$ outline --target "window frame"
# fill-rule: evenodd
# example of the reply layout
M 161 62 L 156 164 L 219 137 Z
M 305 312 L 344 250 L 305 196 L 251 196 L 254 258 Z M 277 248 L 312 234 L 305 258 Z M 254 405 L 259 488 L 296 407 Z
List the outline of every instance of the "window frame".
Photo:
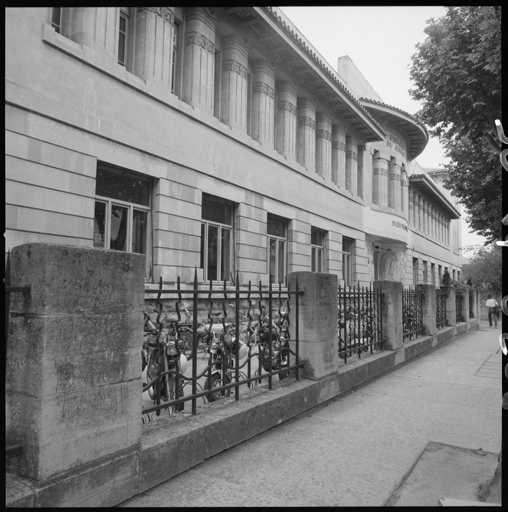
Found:
M 136 252 L 136 254 L 144 254 L 146 261 L 145 280 L 149 280 L 153 277 L 152 272 L 153 267 L 152 263 L 153 253 L 152 245 L 153 241 L 152 228 L 152 202 L 153 184 L 152 180 L 145 176 L 132 171 L 114 166 L 105 162 L 98 162 L 97 166 L 96 183 L 96 191 L 97 189 L 97 178 L 101 166 L 114 170 L 122 171 L 131 176 L 138 177 L 149 185 L 148 198 L 148 205 L 144 205 L 132 202 L 100 195 L 96 193 L 94 195 L 94 224 L 92 240 L 95 248 L 107 250 L 111 250 L 111 218 L 113 206 L 117 206 L 123 208 L 127 208 L 127 219 L 125 248 L 124 252 L 135 253 L 132 249 L 133 237 L 134 210 L 146 213 L 146 218 L 145 239 L 144 243 L 146 251 L 145 253 L 140 253 Z M 105 204 L 104 238 L 102 245 L 96 245 L 95 210 L 97 203 Z
M 118 21 L 118 39 L 117 60 L 118 64 L 126 68 L 127 67 L 129 27 L 130 18 L 129 13 L 129 8 L 120 7 L 118 10 L 119 14 Z M 121 49 L 123 49 L 123 60 L 120 59 Z M 125 24 L 125 30 L 122 31 L 122 20 Z M 123 36 L 123 44 L 122 41 L 122 34 Z
M 325 238 L 326 232 L 318 228 L 311 227 L 311 272 L 325 273 L 325 269 L 324 260 Z M 321 245 L 312 242 L 313 233 L 321 237 Z M 318 267 L 316 270 L 316 262 Z
M 230 218 L 232 224 L 227 224 L 216 221 L 203 218 L 203 211 L 201 214 L 201 232 L 200 267 L 203 271 L 203 281 L 210 281 L 209 272 L 209 261 L 210 257 L 209 250 L 209 243 L 210 227 L 217 228 L 217 265 L 216 270 L 217 274 L 216 279 L 211 279 L 212 282 L 233 282 L 235 273 L 235 231 L 234 227 L 235 223 L 235 203 L 210 194 L 203 193 L 202 204 L 203 207 L 203 198 L 216 203 L 231 207 Z M 222 240 L 222 235 L 224 231 L 229 231 L 230 235 L 229 242 L 229 266 L 227 279 L 219 279 L 225 274 L 225 268 L 221 268 L 224 262 L 222 243 L 218 243 Z
M 342 275 L 344 283 L 344 286 L 354 286 L 354 267 L 355 245 L 356 241 L 354 238 L 343 236 L 342 241 L 342 251 L 340 251 L 342 254 Z M 349 251 L 346 251 L 344 242 L 346 241 L 350 244 Z
M 267 271 L 269 282 L 276 285 L 282 285 L 286 286 L 287 282 L 288 264 L 288 241 L 289 223 L 287 219 L 273 214 L 267 213 Z M 269 221 L 270 219 L 283 223 L 284 229 L 284 235 L 282 236 L 271 233 L 268 232 Z M 275 248 L 274 269 L 273 280 L 270 272 L 271 250 L 271 240 L 275 241 Z M 280 250 L 280 244 L 283 243 L 283 251 Z M 281 256 L 282 258 L 282 272 L 279 271 L 281 267 Z M 282 276 L 278 275 L 281 273 L 285 274 Z
M 62 27 L 62 8 L 60 7 L 52 7 L 51 10 L 50 25 L 54 28 L 56 33 L 61 33 Z

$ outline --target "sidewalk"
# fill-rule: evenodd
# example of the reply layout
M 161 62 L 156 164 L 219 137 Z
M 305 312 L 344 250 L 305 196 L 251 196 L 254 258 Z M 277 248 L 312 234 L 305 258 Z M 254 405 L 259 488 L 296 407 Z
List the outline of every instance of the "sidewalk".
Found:
M 222 453 L 154 488 L 119 505 L 123 507 L 278 506 L 378 506 L 384 505 L 424 452 L 429 442 L 483 451 L 497 456 L 501 448 L 502 378 L 501 353 L 498 339 L 501 329 L 490 329 L 485 321 L 478 330 L 474 329 L 372 381 Z M 428 493 L 436 507 L 438 502 L 437 490 L 429 488 Z M 493 475 L 484 474 L 485 481 Z M 458 499 L 462 496 L 444 496 Z

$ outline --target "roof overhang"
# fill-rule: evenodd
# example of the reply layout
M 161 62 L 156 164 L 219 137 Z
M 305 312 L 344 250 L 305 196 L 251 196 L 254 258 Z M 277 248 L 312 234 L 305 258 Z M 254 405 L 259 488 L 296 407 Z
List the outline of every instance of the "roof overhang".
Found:
M 406 139 L 408 143 L 407 154 L 408 160 L 412 160 L 422 153 L 428 142 L 429 138 L 428 133 L 424 125 L 422 124 L 409 114 L 401 110 L 377 101 L 365 98 L 359 98 L 362 105 L 381 123 L 387 123 L 403 135 Z
M 338 75 L 281 11 L 275 7 L 224 7 L 224 12 L 229 19 L 248 35 L 263 53 L 302 83 L 304 87 L 317 98 L 330 106 L 330 111 L 350 125 L 362 138 L 365 143 L 385 140 L 385 135 L 384 131 L 377 121 L 352 93 L 345 86 Z
M 448 215 L 452 219 L 459 219 L 461 216 L 460 212 L 437 186 L 432 179 L 425 174 L 416 174 L 409 176 L 409 185 L 420 191 L 424 195 L 431 199 L 441 207 Z

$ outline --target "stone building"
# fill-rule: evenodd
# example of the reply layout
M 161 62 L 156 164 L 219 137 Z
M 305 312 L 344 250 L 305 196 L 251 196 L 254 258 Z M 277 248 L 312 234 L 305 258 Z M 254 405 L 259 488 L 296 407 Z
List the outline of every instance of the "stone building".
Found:
M 6 8 L 5 96 L 6 104 L 6 250 L 25 242 L 48 242 L 145 253 L 147 281 L 192 281 L 196 267 L 199 280 L 232 281 L 238 272 L 240 282 L 284 283 L 288 271 L 315 271 L 336 274 L 341 284 L 366 284 L 378 279 L 437 284 L 444 269 L 460 273 L 460 237 L 454 235 L 460 220 L 460 209 L 440 184 L 442 173 L 424 171 L 415 160 L 428 142 L 427 130 L 414 117 L 382 101 L 348 57 L 340 57 L 336 72 L 276 7 L 181 7 Z

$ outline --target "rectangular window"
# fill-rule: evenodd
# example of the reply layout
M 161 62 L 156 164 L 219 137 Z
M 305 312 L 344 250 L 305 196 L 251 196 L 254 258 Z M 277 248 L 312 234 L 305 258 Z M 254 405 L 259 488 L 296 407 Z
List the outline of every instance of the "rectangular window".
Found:
M 172 53 L 171 62 L 171 93 L 175 93 L 176 73 L 176 67 L 178 51 L 178 26 L 175 22 L 173 29 Z
M 418 258 L 413 258 L 413 285 L 415 285 L 415 287 L 418 283 Z
M 438 275 L 439 281 L 438 285 L 441 286 L 442 282 L 442 267 L 440 264 L 438 267 Z
M 285 284 L 287 269 L 286 257 L 287 247 L 287 221 L 274 215 L 268 214 L 267 221 L 268 249 L 268 262 L 270 283 L 275 284 Z
M 434 286 L 436 286 L 435 266 L 435 264 L 433 263 L 431 263 L 431 276 L 432 282 L 430 283 Z
M 205 194 L 203 194 L 202 205 L 201 244 L 201 252 L 200 267 L 203 269 L 204 279 L 215 281 L 220 280 L 224 281 L 233 280 L 234 276 L 233 237 L 233 219 L 234 205 L 219 198 Z
M 428 284 L 427 279 L 427 261 L 423 261 L 422 269 L 423 271 L 423 284 Z
M 54 7 L 52 8 L 51 9 L 51 25 L 55 30 L 58 33 L 62 32 L 61 31 L 61 22 L 62 8 L 60 7 Z
M 311 272 L 324 272 L 324 240 L 325 236 L 323 231 L 315 228 L 311 228 Z
M 120 8 L 119 22 L 118 45 L 118 63 L 125 67 L 126 59 L 126 54 L 128 31 L 128 20 L 129 22 L 128 8 L 124 7 Z
M 151 251 L 150 212 L 151 181 L 140 175 L 100 162 L 97 167 L 94 225 L 94 247 L 144 254 L 146 258 L 146 278 L 151 278 Z
M 343 277 L 345 286 L 353 286 L 354 270 L 354 258 L 355 240 L 351 238 L 343 236 Z

